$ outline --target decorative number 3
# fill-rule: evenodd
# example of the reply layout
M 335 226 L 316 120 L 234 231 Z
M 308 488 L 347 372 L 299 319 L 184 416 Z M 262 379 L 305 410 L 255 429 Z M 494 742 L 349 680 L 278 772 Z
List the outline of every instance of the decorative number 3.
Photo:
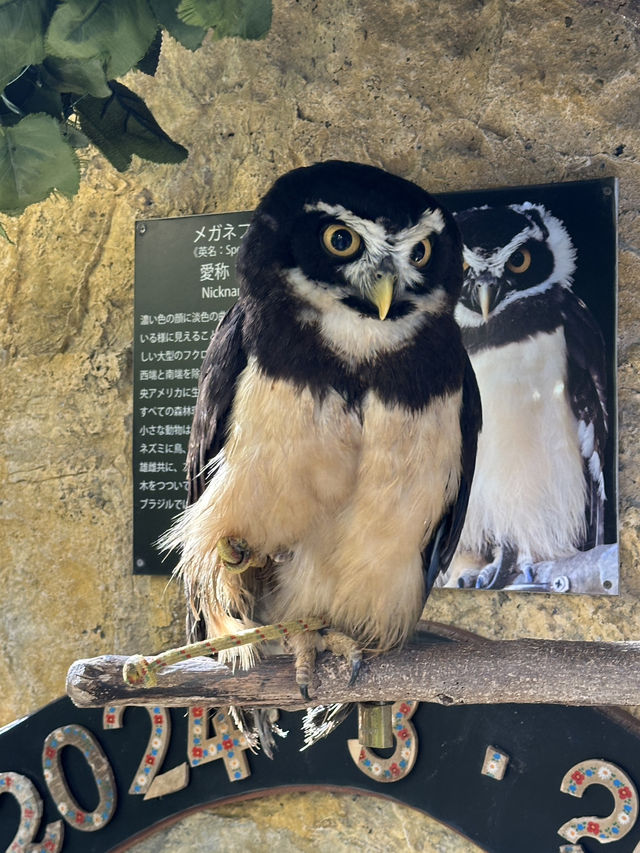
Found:
M 414 726 L 408 721 L 414 714 L 418 706 L 418 701 L 395 702 L 392 709 L 393 733 L 396 744 L 393 754 L 388 758 L 381 758 L 372 749 L 362 747 L 356 738 L 348 740 L 347 745 L 352 759 L 363 773 L 376 781 L 383 783 L 394 782 L 408 775 L 413 768 L 417 755 L 418 748 L 416 732 Z
M 562 792 L 581 798 L 585 789 L 594 784 L 602 785 L 610 790 L 614 798 L 615 804 L 611 815 L 602 818 L 593 816 L 575 818 L 567 822 L 558 830 L 558 834 L 570 842 L 575 842 L 582 837 L 594 838 L 603 843 L 614 842 L 624 837 L 632 828 L 636 822 L 638 806 L 636 789 L 630 779 L 614 764 L 598 759 L 590 759 L 575 765 L 565 774 L 560 787 Z M 564 847 L 559 849 L 581 851 L 582 847 L 578 845 L 574 847 Z M 637 845 L 635 853 L 640 853 L 640 845 Z
M 64 823 L 60 820 L 48 824 L 45 829 L 45 835 L 43 841 L 35 843 L 31 843 L 39 827 L 43 811 L 42 801 L 32 782 L 23 775 L 12 772 L 0 773 L 0 793 L 10 793 L 16 798 L 21 810 L 20 824 L 17 832 L 7 849 L 6 853 L 57 853 L 61 850 L 64 831 Z

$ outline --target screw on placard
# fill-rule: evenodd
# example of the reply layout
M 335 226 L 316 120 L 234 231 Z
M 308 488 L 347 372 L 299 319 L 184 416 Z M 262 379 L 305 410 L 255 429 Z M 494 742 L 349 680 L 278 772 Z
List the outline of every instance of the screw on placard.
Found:
M 552 583 L 552 587 L 555 592 L 561 593 L 568 592 L 571 586 L 569 577 L 563 575 L 555 578 Z
M 136 225 L 136 229 L 138 234 L 142 235 L 146 233 L 147 227 L 145 223 L 143 222 L 138 222 Z
M 137 558 L 136 561 L 136 567 L 141 568 L 145 566 L 145 562 L 144 559 L 140 558 Z

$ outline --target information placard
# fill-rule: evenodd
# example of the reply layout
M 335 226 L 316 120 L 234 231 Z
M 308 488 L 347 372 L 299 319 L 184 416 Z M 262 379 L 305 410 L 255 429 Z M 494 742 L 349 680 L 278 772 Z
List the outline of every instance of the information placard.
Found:
M 136 222 L 135 275 L 133 464 L 134 498 L 134 573 L 168 573 L 177 560 L 171 555 L 164 559 L 154 544 L 185 505 L 185 461 L 197 390 L 199 370 L 213 332 L 238 295 L 235 273 L 235 261 L 241 240 L 248 227 L 251 213 L 236 212 Z
M 570 546 L 527 555 L 527 531 L 517 525 L 501 538 L 488 527 L 483 548 L 458 554 L 444 580 L 446 586 L 563 593 L 610 594 L 618 593 L 616 350 L 617 272 L 617 182 L 609 179 L 440 194 L 438 199 L 455 214 L 465 240 L 465 257 L 490 271 L 509 246 L 513 257 L 501 264 L 523 274 L 523 285 L 508 279 L 493 282 L 504 303 L 524 305 L 517 333 L 478 315 L 456 314 L 475 369 L 490 350 L 494 375 L 509 379 L 509 394 L 503 394 L 498 380 L 479 379 L 485 412 L 484 442 L 490 431 L 512 419 L 514 406 L 521 425 L 544 438 L 535 451 L 529 438 L 517 442 L 520 430 L 501 447 L 511 460 L 504 465 L 504 482 L 493 483 L 511 514 L 515 495 L 523 494 L 518 525 L 535 514 L 526 501 L 532 500 L 527 471 L 549 469 L 552 473 L 535 484 L 544 510 L 547 494 L 563 506 L 562 473 L 565 454 L 545 416 L 526 414 L 550 395 L 564 398 L 569 420 L 575 419 L 574 451 L 581 455 L 585 481 L 585 535 Z M 234 263 L 242 238 L 249 226 L 251 211 L 143 221 L 136 223 L 136 269 L 134 375 L 134 573 L 169 573 L 177 563 L 174 555 L 164 558 L 154 544 L 185 505 L 185 461 L 201 363 L 215 327 L 239 295 Z M 553 385 L 537 387 L 537 371 L 528 369 L 528 361 L 543 364 L 556 325 L 545 326 L 554 299 L 566 300 L 560 332 L 568 352 L 563 379 L 562 364 Z M 538 283 L 531 254 L 539 249 L 554 257 L 550 270 Z M 510 228 L 521 229 L 523 250 Z M 490 453 L 481 447 L 478 465 Z M 531 401 L 518 388 L 531 388 Z

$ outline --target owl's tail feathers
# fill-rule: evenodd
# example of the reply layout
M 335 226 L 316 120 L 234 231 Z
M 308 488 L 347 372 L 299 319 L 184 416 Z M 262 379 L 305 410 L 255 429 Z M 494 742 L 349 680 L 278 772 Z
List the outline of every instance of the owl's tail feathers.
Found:
M 304 740 L 304 744 L 300 751 L 303 751 L 329 735 L 344 721 L 354 708 L 354 703 L 336 703 L 326 706 L 308 707 L 302 722 L 302 729 Z
M 259 746 L 268 758 L 273 759 L 276 745 L 275 735 L 284 739 L 289 733 L 278 726 L 279 713 L 277 708 L 256 708 L 250 709 L 231 706 L 229 710 L 239 730 L 243 732 L 252 751 L 254 752 Z
M 134 655 L 128 658 L 123 667 L 123 678 L 126 684 L 147 687 L 156 686 L 158 673 L 166 667 L 195 657 L 208 656 L 249 644 L 254 644 L 285 638 L 309 631 L 315 631 L 328 626 L 324 619 L 312 618 L 305 620 L 293 620 L 271 625 L 243 630 L 233 634 L 208 639 L 167 651 L 153 657 L 145 657 L 141 655 Z

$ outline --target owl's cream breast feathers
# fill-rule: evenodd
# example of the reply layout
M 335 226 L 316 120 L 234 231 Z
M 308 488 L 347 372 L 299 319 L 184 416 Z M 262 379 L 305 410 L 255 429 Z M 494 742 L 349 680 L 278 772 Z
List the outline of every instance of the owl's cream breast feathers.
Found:
M 473 354 L 471 358 L 483 398 L 484 428 L 479 438 L 477 463 L 461 545 L 468 550 L 481 551 L 486 541 L 511 542 L 536 560 L 552 559 L 573 553 L 584 532 L 585 479 L 578 437 L 578 426 L 567 399 L 567 369 L 566 346 L 563 330 L 559 329 L 551 334 L 539 334 L 528 340 Z
M 351 631 L 378 646 L 388 646 L 404 638 L 419 617 L 424 597 L 421 551 L 440 520 L 445 505 L 455 502 L 460 474 L 460 391 L 433 399 L 425 409 L 416 411 L 383 403 L 372 391 L 365 395 L 360 416 L 347 408 L 339 394 L 330 391 L 322 400 L 284 380 L 270 379 L 251 358 L 239 381 L 226 446 L 204 494 L 185 514 L 180 539 L 189 544 L 181 562 L 184 573 L 213 571 L 214 546 L 221 536 L 239 536 L 264 553 L 290 550 L 291 560 L 278 565 L 273 593 L 261 603 L 260 619 L 276 620 L 321 615 L 343 630 Z

